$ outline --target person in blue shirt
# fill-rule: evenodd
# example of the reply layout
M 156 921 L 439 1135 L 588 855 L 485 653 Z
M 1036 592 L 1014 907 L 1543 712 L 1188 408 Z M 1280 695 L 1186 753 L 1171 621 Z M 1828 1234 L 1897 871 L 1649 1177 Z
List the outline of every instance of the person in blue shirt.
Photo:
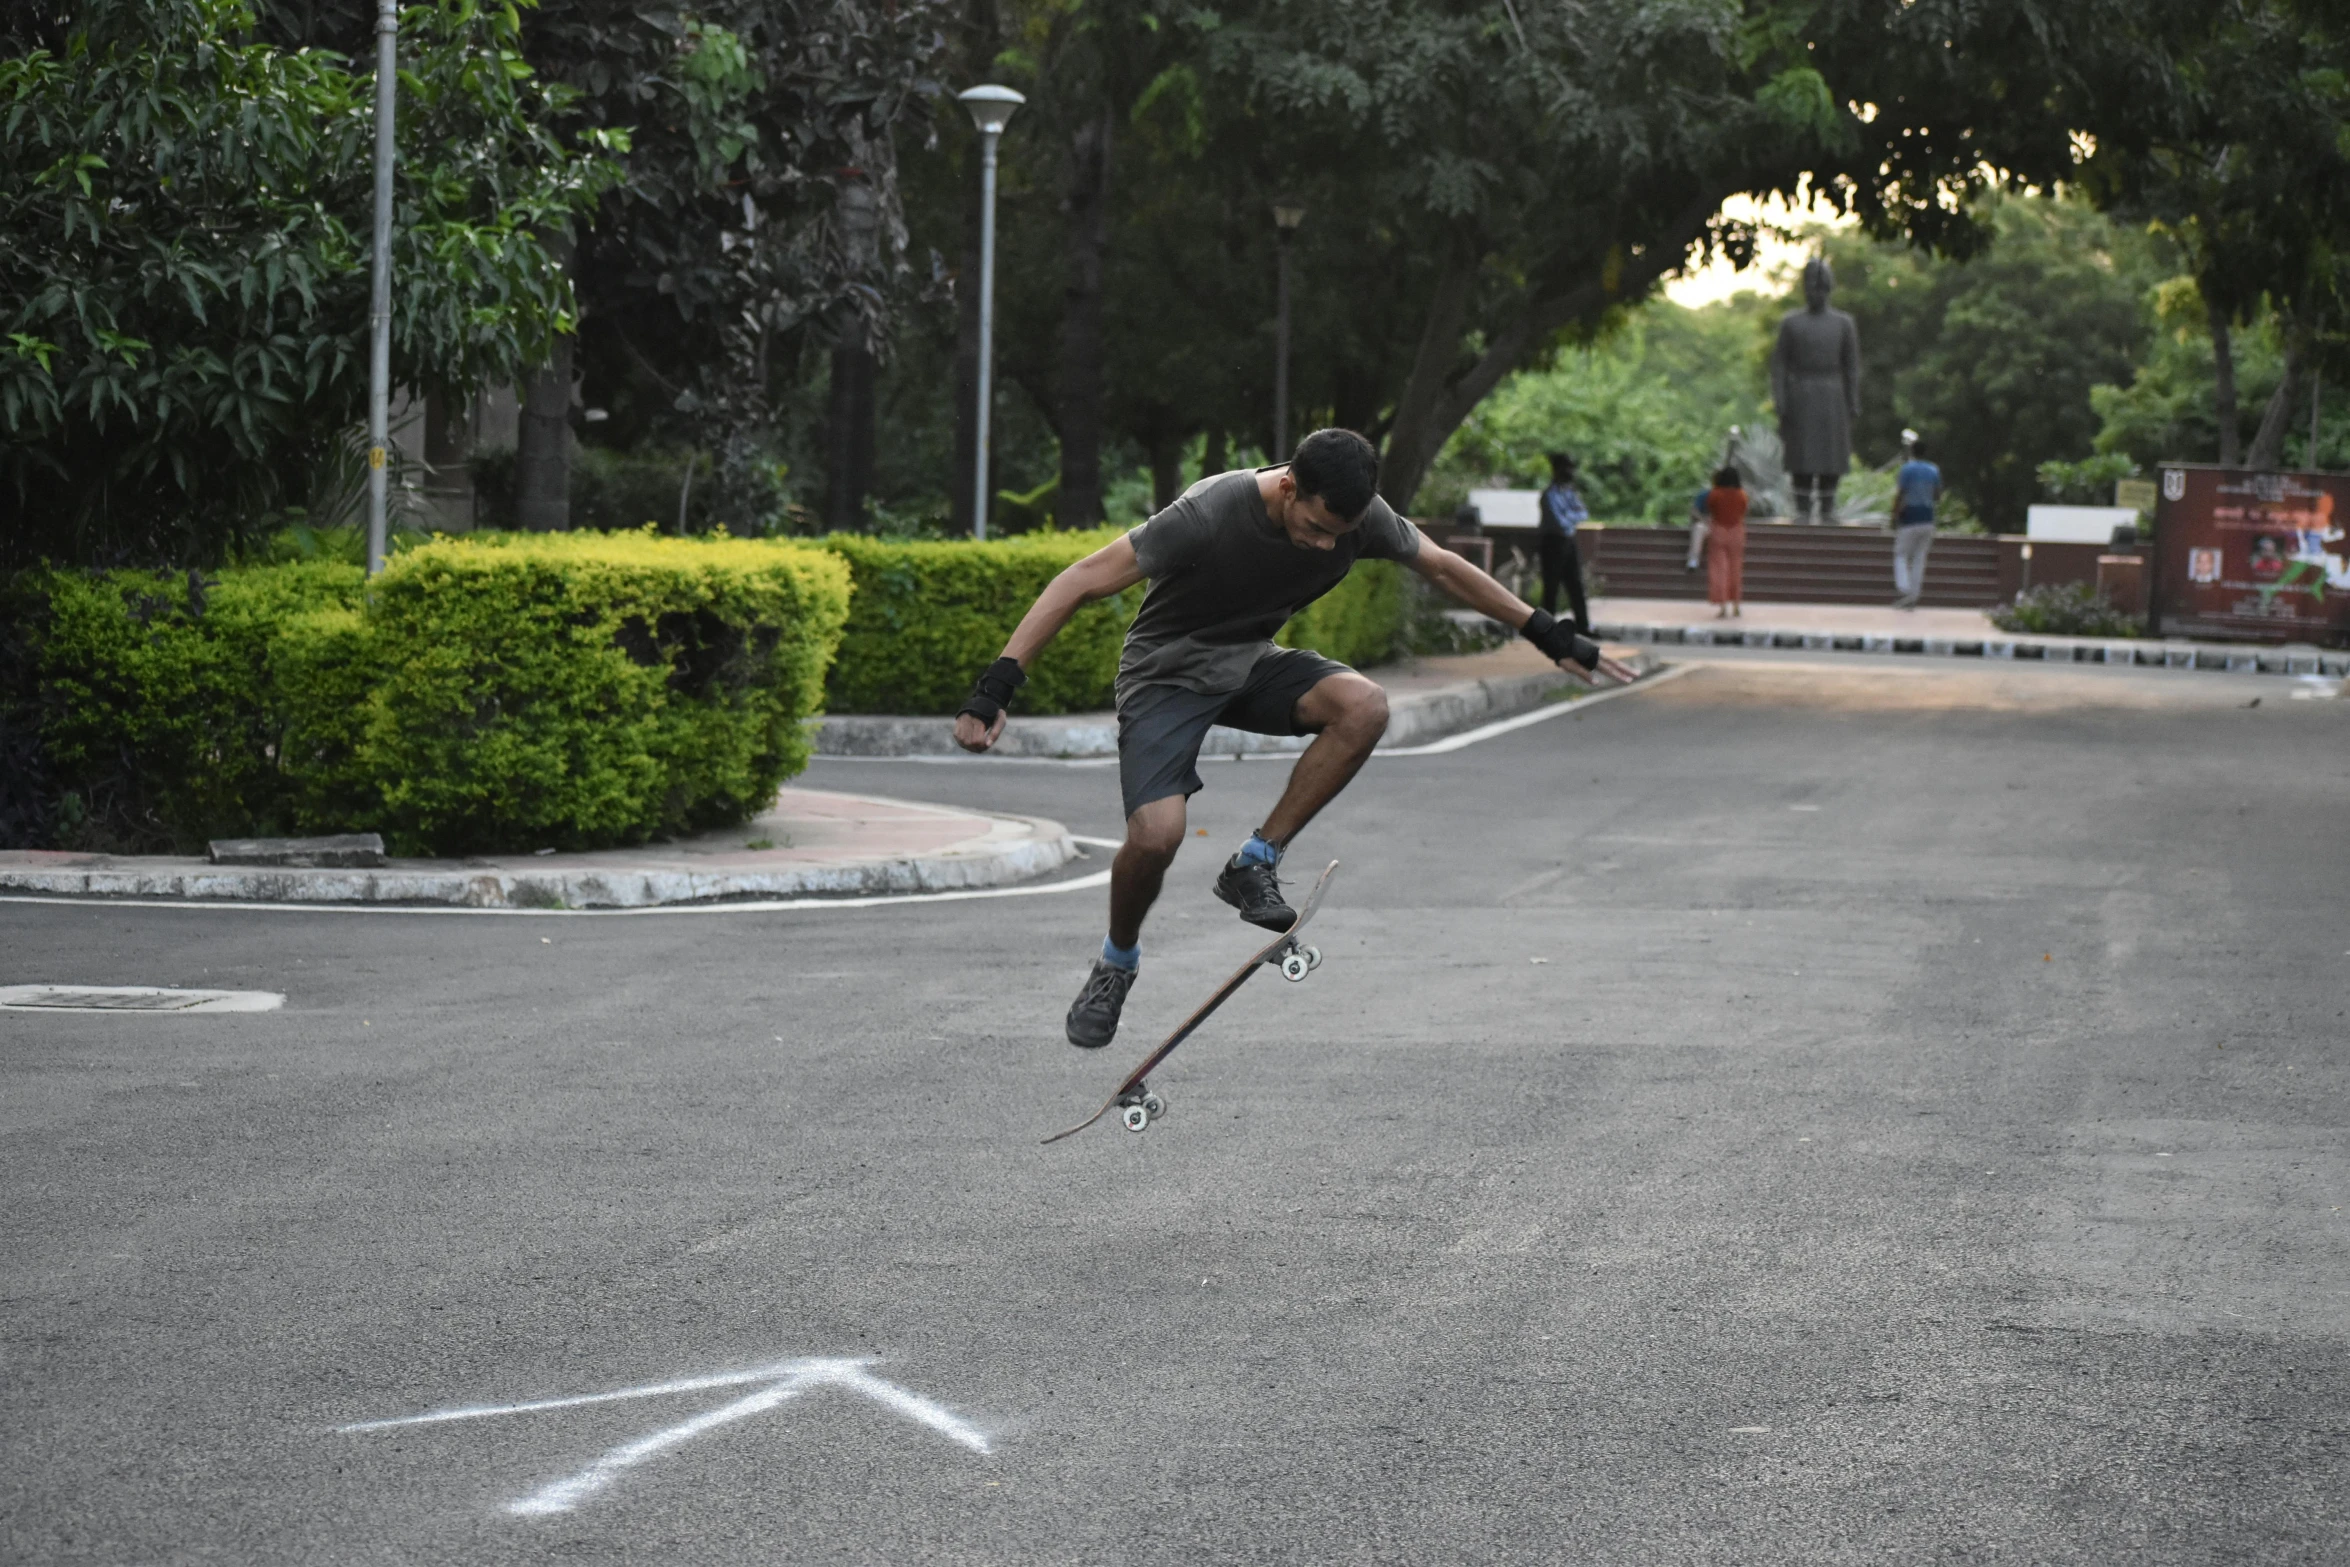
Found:
M 1546 611 L 1555 613 L 1561 584 L 1567 591 L 1576 628 L 1588 635 L 1591 621 L 1575 535 L 1576 527 L 1589 519 L 1589 513 L 1574 483 L 1577 469 L 1574 459 L 1564 452 L 1548 454 L 1553 480 L 1541 497 L 1537 539 L 1541 581 L 1541 604 Z
M 1943 490 L 1940 468 L 1927 459 L 1927 444 L 1921 439 L 1912 442 L 1909 459 L 1897 471 L 1894 516 L 1893 573 L 1897 596 L 1893 604 L 1900 609 L 1915 609 L 1921 601 L 1926 561 L 1934 535 L 1936 507 Z

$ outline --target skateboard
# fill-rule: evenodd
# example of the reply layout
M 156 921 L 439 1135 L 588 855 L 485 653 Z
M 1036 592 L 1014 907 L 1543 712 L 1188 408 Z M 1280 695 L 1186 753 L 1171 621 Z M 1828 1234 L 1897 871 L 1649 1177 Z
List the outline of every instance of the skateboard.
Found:
M 1334 860 L 1320 874 L 1292 925 L 1254 954 L 1137 1066 L 1093 1115 L 1075 1126 L 1042 1140 L 1047 1144 L 1075 1135 L 1116 1109 L 1127 1130 L 1139 1133 L 1166 1111 L 1166 1100 L 1148 1086 L 1147 1075 L 1262 967 L 1277 964 L 1286 981 L 1301 982 L 1322 963 L 1318 949 L 1298 943 L 1297 936 L 1315 912 L 1339 863 Z

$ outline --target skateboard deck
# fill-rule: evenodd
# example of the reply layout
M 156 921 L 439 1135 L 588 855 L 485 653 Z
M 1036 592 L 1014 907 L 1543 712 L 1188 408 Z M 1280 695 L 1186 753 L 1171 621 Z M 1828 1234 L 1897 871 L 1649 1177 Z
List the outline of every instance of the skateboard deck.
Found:
M 1299 946 L 1296 937 L 1316 911 L 1338 863 L 1334 859 L 1320 875 L 1291 926 L 1258 950 L 1129 1074 L 1095 1113 L 1079 1124 L 1042 1140 L 1048 1145 L 1089 1128 L 1114 1109 L 1122 1109 L 1122 1122 L 1131 1131 L 1139 1132 L 1165 1111 L 1165 1101 L 1147 1087 L 1147 1076 L 1261 967 L 1278 962 L 1286 979 L 1297 983 L 1321 963 L 1317 949 Z

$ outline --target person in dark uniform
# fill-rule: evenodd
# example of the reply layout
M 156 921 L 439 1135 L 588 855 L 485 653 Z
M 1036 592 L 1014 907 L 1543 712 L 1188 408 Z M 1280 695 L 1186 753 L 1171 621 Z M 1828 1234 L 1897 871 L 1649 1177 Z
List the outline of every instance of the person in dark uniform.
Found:
M 1537 539 L 1541 579 L 1541 607 L 1555 614 L 1561 583 L 1566 587 L 1576 628 L 1588 633 L 1591 622 L 1575 535 L 1577 527 L 1590 516 L 1575 484 L 1577 468 L 1573 457 L 1564 453 L 1550 453 L 1552 481 L 1541 497 Z

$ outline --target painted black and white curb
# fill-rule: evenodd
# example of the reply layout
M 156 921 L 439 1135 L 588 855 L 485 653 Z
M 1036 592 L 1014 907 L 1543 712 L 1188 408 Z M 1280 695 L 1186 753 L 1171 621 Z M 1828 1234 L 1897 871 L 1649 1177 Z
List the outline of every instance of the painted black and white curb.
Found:
M 2350 653 L 2302 647 L 2275 648 L 2148 640 L 2111 640 L 2025 636 L 1941 637 L 1778 628 L 1616 622 L 1599 624 L 1594 633 L 1600 640 L 1631 644 L 1758 648 L 2016 660 L 2247 673 L 2350 677 Z

